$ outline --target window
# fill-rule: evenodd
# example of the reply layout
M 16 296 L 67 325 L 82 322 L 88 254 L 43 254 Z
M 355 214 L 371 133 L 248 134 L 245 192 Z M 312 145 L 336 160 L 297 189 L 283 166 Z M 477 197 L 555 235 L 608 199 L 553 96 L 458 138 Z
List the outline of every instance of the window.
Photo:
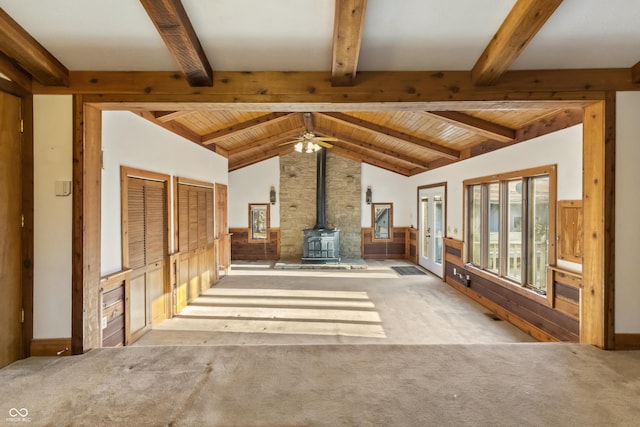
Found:
M 554 165 L 538 168 L 465 181 L 466 203 L 467 261 L 474 266 L 506 280 L 507 282 L 529 288 L 540 294 L 545 294 L 547 287 L 547 265 L 555 263 L 555 196 L 556 170 Z
M 264 242 L 268 240 L 269 218 L 269 204 L 265 203 L 266 204 L 249 204 L 249 242 Z
M 392 222 L 393 214 L 392 216 L 393 207 L 392 203 L 372 203 L 372 224 L 374 229 L 373 236 L 373 240 L 392 240 Z

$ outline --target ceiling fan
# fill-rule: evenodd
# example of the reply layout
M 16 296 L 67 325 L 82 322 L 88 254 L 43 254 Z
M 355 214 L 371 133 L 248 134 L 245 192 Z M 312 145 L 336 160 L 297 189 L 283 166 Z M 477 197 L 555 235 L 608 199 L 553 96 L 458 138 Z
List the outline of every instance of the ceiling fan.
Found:
M 299 136 L 290 141 L 280 144 L 281 145 L 295 144 L 294 148 L 296 152 L 312 153 L 318 151 L 322 148 L 331 148 L 334 146 L 328 142 L 338 141 L 338 138 L 317 136 L 313 131 L 313 118 L 311 113 L 304 113 L 305 131 Z

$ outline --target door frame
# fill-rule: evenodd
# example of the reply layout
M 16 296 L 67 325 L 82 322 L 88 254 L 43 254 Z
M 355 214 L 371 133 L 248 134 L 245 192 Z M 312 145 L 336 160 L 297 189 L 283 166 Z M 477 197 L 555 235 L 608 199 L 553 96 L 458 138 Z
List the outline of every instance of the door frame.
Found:
M 33 135 L 33 96 L 30 92 L 13 82 L 0 78 L 0 91 L 21 98 L 21 118 L 23 122 L 22 141 L 22 201 L 22 210 L 24 218 L 24 224 L 22 230 L 22 272 L 22 308 L 24 312 L 24 318 L 22 328 L 22 357 L 27 359 L 31 354 L 31 343 L 33 339 L 33 314 L 34 272 L 33 268 L 34 262 L 34 158 Z
M 422 239 L 421 236 L 421 209 L 420 192 L 423 190 L 439 187 L 444 187 L 444 204 L 443 227 L 443 240 L 447 237 L 447 233 L 448 197 L 447 181 L 425 185 L 418 186 L 416 195 L 417 201 L 417 216 L 417 227 L 418 233 L 417 246 L 417 259 L 419 265 Z M 443 253 L 442 257 L 443 261 L 443 269 L 442 280 L 446 280 L 446 271 L 444 267 L 444 241 L 443 243 Z

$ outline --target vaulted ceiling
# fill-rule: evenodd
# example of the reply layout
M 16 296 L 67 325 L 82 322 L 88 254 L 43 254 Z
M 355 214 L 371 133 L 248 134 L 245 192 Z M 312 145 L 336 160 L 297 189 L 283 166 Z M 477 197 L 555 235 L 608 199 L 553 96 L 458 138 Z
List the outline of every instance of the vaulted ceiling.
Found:
M 93 93 L 107 93 L 109 77 L 114 85 L 143 87 L 145 93 L 154 91 L 153 72 L 179 71 L 194 93 L 229 82 L 224 70 L 236 70 L 242 73 L 283 72 L 275 83 L 283 91 L 298 84 L 285 73 L 316 72 L 333 88 L 346 88 L 343 97 L 358 90 L 370 72 L 390 72 L 389 76 L 402 78 L 405 72 L 425 72 L 424 76 L 438 81 L 432 86 L 453 98 L 460 87 L 442 76 L 455 74 L 470 88 L 500 87 L 501 83 L 518 75 L 518 89 L 535 88 L 543 77 L 564 75 L 564 84 L 572 84 L 570 74 L 551 74 L 550 70 L 590 69 L 590 79 L 602 81 L 614 74 L 635 88 L 640 81 L 640 1 L 560 0 L 295 0 L 146 0 L 22 1 L 0 0 L 0 73 L 27 90 L 39 93 L 77 93 L 94 84 Z M 211 108 L 170 101 L 170 90 L 165 102 L 138 103 L 131 110 L 154 123 L 229 158 L 230 171 L 291 151 L 294 145 L 286 143 L 309 129 L 318 135 L 336 138 L 331 149 L 337 154 L 409 176 L 580 123 L 583 104 L 577 100 L 527 105 L 505 102 L 490 104 L 455 104 L 430 108 L 417 104 L 395 108 L 340 109 L 334 104 L 320 108 L 295 105 L 295 94 L 280 109 L 269 106 L 235 107 L 232 102 Z M 420 87 L 407 83 L 402 92 L 420 98 Z M 307 86 L 308 93 L 316 92 L 316 86 Z M 305 121 L 304 112 L 312 113 Z

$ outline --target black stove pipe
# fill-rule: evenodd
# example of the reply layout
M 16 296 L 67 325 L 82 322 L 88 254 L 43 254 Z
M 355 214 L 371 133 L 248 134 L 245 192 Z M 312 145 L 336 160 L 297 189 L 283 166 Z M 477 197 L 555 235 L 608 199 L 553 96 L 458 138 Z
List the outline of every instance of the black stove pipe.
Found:
M 316 187 L 316 224 L 313 229 L 320 230 L 328 229 L 326 218 L 326 148 L 323 148 L 316 153 L 317 159 L 316 176 L 317 180 Z

